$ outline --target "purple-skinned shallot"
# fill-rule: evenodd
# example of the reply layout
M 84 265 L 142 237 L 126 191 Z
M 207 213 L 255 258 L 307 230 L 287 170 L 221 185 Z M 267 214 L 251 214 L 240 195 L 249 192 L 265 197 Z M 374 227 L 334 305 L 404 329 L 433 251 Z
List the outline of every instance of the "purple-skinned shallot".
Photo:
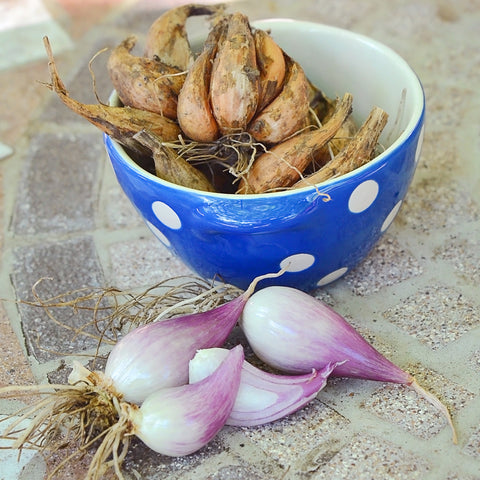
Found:
M 104 374 L 96 373 L 100 376 L 105 377 L 104 381 L 110 383 L 123 399 L 130 402 L 140 403 L 151 393 L 161 388 L 182 385 L 188 383 L 188 363 L 199 349 L 221 347 L 237 322 L 247 300 L 254 291 L 258 282 L 266 278 L 271 278 L 279 275 L 283 272 L 258 276 L 241 295 L 215 308 L 210 310 L 148 323 L 131 331 L 116 344 L 109 355 Z M 81 376 L 75 375 L 74 381 L 81 380 Z
M 132 410 L 129 416 L 132 426 L 132 432 L 153 450 L 164 455 L 175 456 L 182 456 L 190 454 L 200 449 L 213 439 L 225 424 L 231 413 L 239 388 L 244 355 L 242 346 L 240 345 L 230 350 L 214 371 L 197 383 L 161 389 L 147 397 L 139 409 Z
M 326 304 L 306 293 L 290 287 L 272 286 L 260 290 L 250 297 L 245 306 L 239 323 L 256 355 L 267 364 L 284 372 L 304 374 L 314 369 L 320 369 L 332 362 L 343 362 L 334 368 L 331 376 L 359 378 L 407 385 L 435 406 L 445 417 L 452 430 L 453 443 L 457 443 L 457 437 L 449 411 L 439 399 L 419 385 L 413 376 L 406 372 L 386 358 L 365 340 L 343 317 Z

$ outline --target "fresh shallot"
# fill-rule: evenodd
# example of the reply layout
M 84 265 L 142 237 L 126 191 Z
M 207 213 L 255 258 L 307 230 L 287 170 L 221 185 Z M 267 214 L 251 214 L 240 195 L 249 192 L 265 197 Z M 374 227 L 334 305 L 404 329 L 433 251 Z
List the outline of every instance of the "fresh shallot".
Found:
M 175 456 L 182 456 L 190 454 L 198 450 L 212 440 L 224 425 L 230 414 L 236 398 L 239 387 L 244 356 L 242 346 L 239 345 L 230 350 L 214 371 L 199 382 L 168 388 L 162 389 L 148 396 L 139 409 L 133 409 L 129 416 L 134 434 L 153 450 L 164 455 Z
M 52 453 L 70 443 L 79 442 L 78 450 L 67 456 L 47 478 L 51 479 L 77 456 L 83 456 L 90 447 L 95 445 L 96 449 L 84 480 L 100 480 L 108 468 L 113 467 L 118 478 L 124 479 L 120 467 L 127 453 L 131 437 L 136 436 L 155 452 L 170 456 L 181 456 L 190 454 L 200 449 L 213 439 L 224 425 L 232 410 L 239 388 L 244 355 L 242 345 L 230 349 L 227 356 L 210 375 L 196 383 L 161 389 L 147 396 L 141 406 L 121 400 L 104 390 L 99 396 L 98 387 L 87 378 L 76 385 L 34 385 L 22 387 L 10 386 L 1 389 L 2 394 L 36 393 L 42 396 L 38 403 L 24 409 L 2 434 L 2 438 L 12 440 L 11 448 L 23 449 L 27 446 L 48 450 Z M 29 425 L 23 429 L 18 426 L 29 419 Z M 95 404 L 90 403 L 92 395 L 97 398 Z
M 342 316 L 327 305 L 310 295 L 294 288 L 281 286 L 271 286 L 258 291 L 247 301 L 241 317 L 240 324 L 255 354 L 266 363 L 282 371 L 299 374 L 307 373 L 314 369 L 320 369 L 332 362 L 345 362 L 336 366 L 332 372 L 332 376 L 350 377 L 408 385 L 434 405 L 446 418 L 452 430 L 454 444 L 458 441 L 448 409 L 432 394 L 426 391 L 418 384 L 413 376 L 404 371 L 381 354 L 362 337 Z
M 312 369 L 311 373 L 303 375 L 278 375 L 264 371 L 244 360 L 242 367 L 240 385 L 234 406 L 226 423 L 228 425 L 250 427 L 269 423 L 282 418 L 302 408 L 315 398 L 320 390 L 325 386 L 329 375 L 338 364 L 330 363 L 320 370 Z M 196 383 L 211 375 L 228 355 L 229 350 L 222 348 L 201 349 L 190 362 L 189 369 L 189 383 Z
M 131 331 L 116 344 L 109 355 L 105 369 L 105 376 L 126 401 L 140 403 L 151 393 L 161 388 L 181 385 L 188 383 L 188 363 L 199 349 L 222 346 L 231 331 L 236 324 L 247 300 L 253 292 L 258 282 L 263 279 L 278 276 L 280 272 L 257 277 L 241 295 L 211 310 L 149 323 Z

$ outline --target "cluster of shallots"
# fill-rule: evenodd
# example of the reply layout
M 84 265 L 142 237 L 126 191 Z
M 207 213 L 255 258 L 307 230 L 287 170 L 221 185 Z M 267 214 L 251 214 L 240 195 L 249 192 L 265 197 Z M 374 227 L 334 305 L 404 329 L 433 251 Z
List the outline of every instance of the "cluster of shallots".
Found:
M 48 446 L 52 441 L 58 441 L 59 428 L 68 426 L 67 433 L 80 432 L 74 440 L 81 443 L 81 452 L 101 440 L 91 463 L 87 479 L 99 479 L 107 467 L 114 466 L 118 478 L 123 478 L 120 467 L 127 452 L 129 439 L 135 435 L 154 451 L 164 455 L 181 456 L 195 452 L 212 440 L 225 425 L 249 427 L 272 422 L 291 414 L 311 402 L 325 385 L 329 376 L 352 377 L 408 385 L 435 405 L 446 417 L 452 427 L 454 443 L 456 439 L 449 412 L 438 399 L 418 385 L 414 378 L 379 353 L 339 314 L 307 293 L 288 287 L 274 286 L 266 287 L 254 293 L 257 283 L 263 279 L 277 277 L 282 272 L 257 277 L 245 292 L 210 310 L 147 323 L 131 331 L 116 343 L 109 355 L 104 372 L 89 370 L 79 364 L 75 365 L 67 385 L 37 387 L 35 391 L 50 396 L 51 409 L 45 400 L 25 412 L 4 433 L 4 437 L 15 437 L 19 430 L 18 426 L 28 418 L 32 423 L 21 433 L 13 445 L 20 449 L 28 444 Z M 279 373 L 270 373 L 246 362 L 241 344 L 226 350 L 225 343 L 237 321 L 256 356 Z M 21 387 L 7 387 L 8 391 L 18 392 Z M 77 419 L 78 425 L 72 429 L 72 419 Z
M 330 100 L 309 81 L 301 65 L 283 51 L 267 31 L 252 28 L 247 17 L 241 13 L 224 14 L 220 6 L 204 6 L 189 4 L 169 10 L 155 21 L 148 32 L 144 57 L 131 54 L 135 41 L 131 36 L 115 49 L 109 58 L 108 67 L 113 84 L 123 105 L 155 112 L 177 122 L 184 139 L 201 145 L 188 150 L 188 155 L 170 161 L 180 163 L 187 159 L 191 164 L 202 145 L 216 143 L 221 147 L 234 140 L 237 147 L 236 163 L 227 170 L 239 180 L 236 193 L 260 193 L 318 183 L 334 175 L 339 175 L 359 166 L 372 158 L 378 138 L 387 120 L 386 113 L 377 108 L 359 133 L 351 117 L 352 99 L 349 94 L 340 102 Z M 185 24 L 188 16 L 210 14 L 212 27 L 199 54 L 195 56 L 190 49 Z M 156 174 L 164 179 L 210 191 L 216 188 L 213 180 L 193 181 L 190 185 L 188 176 L 172 178 L 162 162 L 155 162 Z M 163 142 L 171 139 L 159 139 L 155 147 L 150 139 L 147 145 L 155 156 L 165 157 Z M 231 150 L 219 148 L 212 157 L 222 160 L 222 151 L 231 154 Z M 358 136 L 348 152 L 344 149 L 358 132 Z M 311 172 L 315 169 L 315 176 L 303 178 L 304 173 Z M 341 151 L 343 156 L 335 158 Z
M 374 107 L 358 129 L 352 117 L 352 95 L 346 92 L 342 99 L 330 99 L 308 79 L 302 66 L 279 46 L 269 32 L 251 26 L 247 17 L 239 12 L 227 14 L 223 5 L 207 5 L 187 4 L 168 10 L 154 21 L 147 33 L 143 51 L 140 55 L 134 54 L 137 39 L 131 35 L 111 50 L 107 64 L 109 75 L 119 100 L 119 106 L 85 105 L 72 99 L 58 76 L 48 40 L 45 39 L 52 81 L 49 86 L 71 110 L 81 115 L 128 148 L 133 157 L 143 166 L 146 158 L 155 160 L 151 170 L 162 179 L 194 189 L 227 193 L 263 193 L 318 184 L 327 179 L 344 174 L 370 161 L 378 152 L 378 139 L 389 117 L 380 107 Z M 198 53 L 194 53 L 190 45 L 186 26 L 189 16 L 207 16 L 210 27 L 206 38 Z

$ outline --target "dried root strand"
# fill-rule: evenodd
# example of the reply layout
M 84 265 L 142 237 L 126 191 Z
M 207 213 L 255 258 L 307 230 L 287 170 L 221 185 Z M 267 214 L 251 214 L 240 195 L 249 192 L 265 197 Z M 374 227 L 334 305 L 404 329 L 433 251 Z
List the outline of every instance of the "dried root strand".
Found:
M 118 340 L 118 335 L 126 333 L 136 327 L 164 318 L 210 310 L 240 294 L 240 289 L 221 283 L 216 284 L 198 277 L 178 276 L 157 283 L 141 291 L 123 290 L 113 287 L 88 287 L 59 294 L 49 298 L 42 298 L 37 291 L 38 284 L 47 279 L 41 278 L 32 288 L 35 301 L 21 300 L 22 304 L 43 309 L 51 321 L 63 328 L 70 330 L 75 337 L 82 335 L 95 338 L 98 342 L 97 353 L 92 357 L 97 358 L 102 345 L 114 345 Z M 68 308 L 75 312 L 82 311 L 92 312 L 91 320 L 76 328 L 63 323 L 56 312 Z M 87 330 L 92 326 L 97 330 L 98 335 Z
M 374 107 L 365 121 L 360 128 L 357 133 L 344 149 L 322 168 L 311 175 L 297 182 L 294 187 L 297 188 L 319 184 L 327 179 L 342 175 L 351 171 L 363 165 L 371 160 L 377 146 L 379 137 L 388 120 L 388 114 L 379 107 Z
M 414 391 L 426 400 L 431 404 L 443 415 L 447 422 L 451 430 L 452 434 L 452 441 L 454 444 L 458 444 L 458 439 L 455 427 L 450 413 L 447 407 L 434 395 L 426 390 L 420 385 L 418 383 L 415 378 L 412 377 L 410 385 Z
M 8 448 L 21 450 L 25 448 L 33 448 L 39 450 L 49 457 L 64 449 L 67 445 L 74 446 L 73 453 L 67 455 L 46 478 L 52 479 L 74 460 L 83 456 L 93 447 L 96 451 L 91 461 L 86 478 L 92 480 L 99 480 L 108 468 L 113 467 L 119 478 L 123 478 L 120 471 L 121 464 L 127 452 L 131 427 L 129 420 L 129 412 L 134 406 L 120 401 L 120 396 L 104 381 L 102 373 L 85 370 L 89 373 L 74 384 L 53 384 L 22 386 L 11 386 L 0 388 L 0 398 L 8 398 L 34 394 L 40 398 L 33 404 L 23 408 L 0 421 L 10 420 L 10 424 L 3 430 L 1 438 L 10 442 Z

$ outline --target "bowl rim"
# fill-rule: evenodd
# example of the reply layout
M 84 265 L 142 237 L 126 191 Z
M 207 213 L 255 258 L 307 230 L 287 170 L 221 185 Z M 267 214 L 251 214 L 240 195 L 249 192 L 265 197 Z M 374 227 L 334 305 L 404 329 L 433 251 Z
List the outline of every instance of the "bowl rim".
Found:
M 379 50 L 384 54 L 391 57 L 403 67 L 412 77 L 418 88 L 415 95 L 416 106 L 405 128 L 392 144 L 369 162 L 341 176 L 328 179 L 320 183 L 290 190 L 256 194 L 241 195 L 234 193 L 210 192 L 198 190 L 172 183 L 155 176 L 138 165 L 127 153 L 121 143 L 104 133 L 104 141 L 108 151 L 109 142 L 120 155 L 123 161 L 139 175 L 159 184 L 173 189 L 190 193 L 194 192 L 205 197 L 221 199 L 234 199 L 252 202 L 256 200 L 280 197 L 290 197 L 298 195 L 303 196 L 314 193 L 321 194 L 330 190 L 339 184 L 347 182 L 354 177 L 362 178 L 371 171 L 375 171 L 385 161 L 385 157 L 392 155 L 406 143 L 423 121 L 425 114 L 425 92 L 419 77 L 406 60 L 390 47 L 381 42 L 363 34 L 339 27 L 317 22 L 277 17 L 256 20 L 251 22 L 252 26 L 264 29 L 273 25 L 293 25 L 305 28 L 316 29 L 335 32 L 336 35 L 342 35 L 351 37 Z M 113 104 L 119 100 L 115 90 L 109 96 L 109 104 Z M 204 36 L 197 35 L 197 41 L 201 40 Z

